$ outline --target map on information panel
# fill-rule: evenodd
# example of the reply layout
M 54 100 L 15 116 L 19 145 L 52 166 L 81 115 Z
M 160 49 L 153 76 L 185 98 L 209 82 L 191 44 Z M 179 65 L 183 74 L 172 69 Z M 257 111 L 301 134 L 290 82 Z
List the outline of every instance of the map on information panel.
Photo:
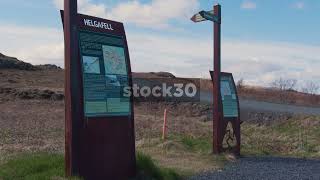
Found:
M 87 56 L 83 56 L 83 61 L 84 71 L 85 73 L 89 73 L 100 74 L 100 65 L 99 58 L 97 57 Z
M 85 116 L 88 117 L 117 116 L 128 116 L 131 112 L 131 103 L 129 97 L 122 97 L 122 88 L 128 86 L 128 74 L 127 67 L 125 43 L 121 37 L 110 36 L 89 32 L 80 32 L 79 41 L 80 39 L 80 51 L 82 59 L 83 77 L 83 86 L 84 106 Z
M 105 70 L 105 74 L 114 74 L 125 75 L 127 74 L 125 56 L 124 50 L 122 47 L 118 47 L 114 46 L 103 45 L 102 47 L 103 51 L 104 62 Z

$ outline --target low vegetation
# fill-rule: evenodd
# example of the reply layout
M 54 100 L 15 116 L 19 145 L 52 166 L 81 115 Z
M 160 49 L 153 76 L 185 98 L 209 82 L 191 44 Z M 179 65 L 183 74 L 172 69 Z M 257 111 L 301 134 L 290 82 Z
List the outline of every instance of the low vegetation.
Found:
M 181 115 L 175 116 L 178 110 L 177 108 L 173 113 L 169 113 L 168 136 L 164 142 L 161 138 L 162 116 L 156 113 L 153 115 L 138 115 L 136 119 L 137 122 L 136 127 L 138 132 L 138 139 L 137 143 L 138 149 L 150 155 L 161 165 L 165 167 L 170 167 L 176 169 L 179 174 L 188 175 L 223 167 L 228 160 L 225 155 L 217 156 L 211 155 L 212 145 L 212 121 L 201 121 L 199 117 L 181 117 Z M 242 150 L 241 154 L 244 156 L 259 156 L 263 155 L 282 156 L 310 158 L 320 158 L 320 117 L 314 116 L 292 115 L 282 119 L 264 122 L 262 121 L 246 121 L 241 125 L 242 131 Z M 162 110 L 157 109 L 152 111 L 161 112 Z M 184 108 L 186 112 L 189 109 Z M 147 112 L 145 107 L 144 111 Z
M 288 156 L 297 157 L 316 158 L 320 158 L 320 117 L 312 116 L 306 117 L 298 116 L 283 122 L 274 123 L 267 125 L 261 125 L 249 123 L 244 123 L 242 126 L 242 154 L 247 155 L 269 155 Z
M 42 153 L 38 153 L 34 154 L 22 154 L 12 157 L 4 163 L 0 165 L 0 179 L 7 180 L 19 179 L 30 180 L 42 180 L 61 179 L 65 179 L 64 166 L 64 158 L 62 154 Z M 149 155 L 146 155 L 138 151 L 137 156 L 137 175 L 136 180 L 142 179 L 165 180 L 176 180 L 181 178 L 174 170 L 166 168 L 162 168 L 155 164 Z M 78 177 L 67 178 L 73 180 L 78 180 L 83 179 Z
M 32 180 L 39 179 L 43 180 L 55 178 L 64 176 L 64 160 L 63 156 L 59 154 L 54 154 L 38 153 L 36 154 L 21 154 L 13 157 L 9 160 L 0 166 L 0 179 L 6 180 L 19 179 Z
M 203 141 L 196 138 L 185 139 L 184 137 L 170 137 L 165 141 L 158 139 L 145 139 L 139 141 L 144 141 L 144 143 L 139 142 L 138 149 L 140 151 L 151 156 L 159 166 L 163 167 L 167 167 L 172 169 L 176 171 L 181 177 L 187 177 L 202 172 L 216 170 L 222 168 L 227 160 L 225 155 L 213 155 L 211 152 L 211 146 L 209 141 Z M 196 148 L 199 147 L 199 149 Z

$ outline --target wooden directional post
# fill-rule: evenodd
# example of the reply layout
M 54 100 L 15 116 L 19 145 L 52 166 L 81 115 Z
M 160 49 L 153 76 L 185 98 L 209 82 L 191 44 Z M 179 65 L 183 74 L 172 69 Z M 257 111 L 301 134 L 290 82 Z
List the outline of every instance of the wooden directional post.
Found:
M 214 9 L 214 16 L 218 18 L 217 22 L 213 21 L 214 35 L 214 67 L 213 88 L 213 113 L 214 111 L 213 118 L 213 130 L 214 134 L 213 135 L 214 139 L 213 146 L 213 152 L 216 153 L 220 153 L 222 149 L 222 141 L 223 139 L 221 131 L 222 129 L 222 119 L 223 121 L 221 94 L 220 82 L 221 78 L 220 79 L 221 71 L 221 5 L 217 5 L 213 7 Z
M 221 67 L 221 7 L 219 4 L 214 6 L 212 11 L 201 11 L 197 14 L 196 14 L 190 19 L 194 22 L 211 21 L 213 22 L 214 36 L 214 50 L 213 48 L 214 54 L 214 58 L 213 62 L 214 66 L 213 87 L 213 139 L 213 153 L 220 153 L 222 150 L 222 139 L 223 141 L 222 129 L 223 113 L 221 97 L 220 81 Z

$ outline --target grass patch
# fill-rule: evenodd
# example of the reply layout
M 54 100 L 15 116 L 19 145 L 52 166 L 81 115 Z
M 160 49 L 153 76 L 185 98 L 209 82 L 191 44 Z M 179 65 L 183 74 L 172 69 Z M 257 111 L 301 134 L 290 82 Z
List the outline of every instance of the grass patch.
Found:
M 21 154 L 11 158 L 6 162 L 0 166 L 0 180 L 11 180 L 15 179 L 32 180 L 42 180 L 61 179 L 65 176 L 64 169 L 64 156 L 61 154 L 54 154 L 41 153 L 37 154 Z M 145 155 L 139 152 L 137 155 L 137 161 L 138 175 L 136 179 L 143 179 L 150 180 L 148 179 L 157 180 L 176 180 L 181 178 L 174 170 L 166 168 L 162 168 L 156 165 L 153 161 L 150 156 Z M 72 177 L 71 179 L 80 179 L 82 178 Z
M 212 144 L 209 142 L 211 142 L 209 138 L 197 138 L 190 136 L 181 136 L 179 138 L 181 142 L 187 149 L 191 151 L 203 153 L 207 153 L 211 151 Z
M 205 136 L 199 137 L 191 135 L 177 134 L 170 134 L 172 135 L 168 136 L 166 140 L 161 140 L 156 143 L 158 144 L 152 144 L 152 146 L 163 143 L 170 142 L 177 145 L 178 147 L 180 144 L 180 149 L 178 148 L 180 150 L 182 149 L 187 152 L 196 153 L 200 154 L 205 155 L 211 154 L 212 150 L 212 137 L 209 137 Z
M 182 177 L 188 177 L 201 172 L 217 170 L 223 167 L 227 160 L 224 155 L 216 155 L 212 154 L 211 146 L 212 146 L 210 138 L 206 139 L 207 138 L 184 135 L 171 134 L 165 141 L 159 138 L 145 139 L 141 140 L 138 144 L 137 149 L 145 154 L 149 155 L 162 167 L 167 167 L 172 169 Z
M 165 168 L 161 168 L 154 163 L 151 157 L 140 152 L 138 152 L 137 155 L 137 163 L 138 175 L 137 179 L 145 179 L 164 180 L 176 180 L 180 179 L 180 176 L 172 169 Z
M 42 153 L 40 154 L 26 154 L 20 155 L 7 161 L 7 162 L 0 166 L 0 179 L 7 180 L 17 179 L 34 180 L 40 179 L 43 180 L 51 179 L 55 177 L 64 177 L 64 159 L 63 155 L 55 154 L 46 154 Z

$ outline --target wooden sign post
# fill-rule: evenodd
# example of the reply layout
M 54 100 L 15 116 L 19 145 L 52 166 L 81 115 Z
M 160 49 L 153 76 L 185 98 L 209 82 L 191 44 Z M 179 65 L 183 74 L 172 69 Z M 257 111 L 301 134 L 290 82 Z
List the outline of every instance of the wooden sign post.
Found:
M 64 27 L 65 49 L 65 164 L 67 176 L 80 176 L 86 179 L 127 179 L 135 176 L 136 167 L 135 154 L 134 120 L 133 103 L 133 97 L 124 97 L 121 90 L 125 87 L 132 87 L 132 77 L 128 47 L 124 27 L 122 23 L 91 16 L 83 15 L 77 13 L 77 0 L 65 0 L 64 3 L 65 10 L 61 12 Z
M 214 145 L 213 147 L 214 153 L 221 153 L 222 148 L 222 132 L 221 134 L 222 126 L 222 106 L 220 86 L 220 82 L 221 76 L 220 78 L 221 70 L 221 7 L 220 5 L 216 5 L 215 7 L 214 5 L 214 16 L 216 16 L 218 20 L 217 22 L 213 22 L 214 34 L 214 67 L 213 88 L 213 115 L 214 121 L 213 119 L 214 135 Z
M 227 150 L 233 151 L 232 152 L 237 155 L 240 155 L 240 123 L 239 106 L 238 97 L 235 88 L 233 78 L 231 73 L 232 81 L 225 87 L 230 88 L 230 93 L 232 88 L 234 89 L 234 93 L 229 95 L 229 93 L 227 97 L 231 96 L 233 98 L 237 100 L 237 102 L 233 110 L 236 109 L 238 113 L 233 113 L 231 117 L 226 117 L 224 113 L 225 107 L 222 100 L 225 96 L 221 94 L 221 89 L 225 88 L 221 86 L 221 5 L 218 4 L 213 7 L 213 10 L 209 11 L 201 11 L 197 14 L 196 14 L 190 19 L 194 22 L 211 21 L 213 22 L 214 36 L 214 48 L 213 50 L 214 54 L 213 67 L 214 71 L 210 71 L 213 83 L 213 152 L 218 154 Z M 234 142 L 230 148 L 230 141 Z M 226 133 L 231 134 L 226 137 Z M 231 127 L 228 125 L 230 121 Z M 229 75 L 230 73 L 223 73 Z M 225 148 L 224 143 L 227 144 Z

